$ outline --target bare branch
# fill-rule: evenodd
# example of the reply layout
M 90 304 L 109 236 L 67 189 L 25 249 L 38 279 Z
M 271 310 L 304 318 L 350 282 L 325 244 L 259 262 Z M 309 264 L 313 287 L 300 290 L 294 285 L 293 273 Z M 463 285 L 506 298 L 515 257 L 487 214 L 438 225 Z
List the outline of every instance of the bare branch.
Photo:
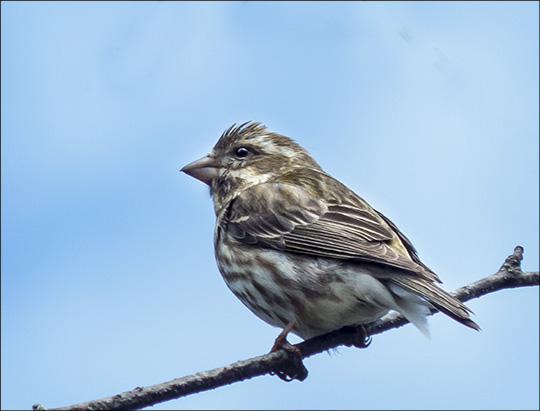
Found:
M 102 399 L 54 409 L 57 410 L 114 410 L 137 409 L 237 382 L 267 374 L 277 374 L 292 379 L 304 380 L 307 376 L 307 371 L 303 364 L 302 359 L 341 345 L 352 346 L 357 336 L 355 328 L 344 328 L 327 334 L 307 340 L 294 346 L 300 350 L 301 358 L 292 351 L 280 350 L 211 370 L 202 372 L 145 388 L 138 387 L 131 391 Z M 508 257 L 497 273 L 455 290 L 451 294 L 463 302 L 503 289 L 530 286 L 538 286 L 540 282 L 539 272 L 522 272 L 520 263 L 523 258 L 523 248 L 517 245 L 513 254 Z M 378 334 L 404 325 L 409 322 L 402 316 L 396 313 L 391 313 L 379 320 L 365 326 L 368 335 Z M 48 409 L 39 404 L 35 404 L 33 410 L 43 410 Z

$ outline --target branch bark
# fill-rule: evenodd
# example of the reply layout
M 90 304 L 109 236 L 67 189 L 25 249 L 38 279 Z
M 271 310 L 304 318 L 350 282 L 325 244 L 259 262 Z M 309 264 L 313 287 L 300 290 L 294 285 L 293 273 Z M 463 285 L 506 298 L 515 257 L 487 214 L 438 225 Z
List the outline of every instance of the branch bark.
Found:
M 106 398 L 53 409 L 58 410 L 114 410 L 137 409 L 200 392 L 267 374 L 278 374 L 280 378 L 289 380 L 296 379 L 303 381 L 308 373 L 302 362 L 302 359 L 342 345 L 350 346 L 354 344 L 357 337 L 357 330 L 349 327 L 307 340 L 293 346 L 294 350 L 280 350 L 211 370 L 198 373 L 148 387 L 137 387 L 133 390 Z M 540 285 L 539 272 L 521 272 L 521 262 L 523 255 L 523 247 L 517 246 L 512 254 L 505 261 L 497 273 L 455 290 L 451 294 L 463 302 L 503 289 Z M 368 335 L 375 335 L 404 325 L 409 322 L 402 316 L 396 313 L 390 313 L 379 320 L 364 326 Z M 33 410 L 47 410 L 40 404 L 34 404 Z M 438 312 L 433 309 L 432 314 Z

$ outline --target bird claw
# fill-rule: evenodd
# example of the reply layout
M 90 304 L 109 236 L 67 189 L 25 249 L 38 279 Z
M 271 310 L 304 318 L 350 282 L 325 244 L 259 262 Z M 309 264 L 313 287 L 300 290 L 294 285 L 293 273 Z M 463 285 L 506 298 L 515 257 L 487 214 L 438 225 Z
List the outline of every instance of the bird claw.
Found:
M 290 382 L 296 379 L 302 381 L 307 378 L 308 372 L 302 361 L 303 357 L 300 349 L 297 347 L 289 343 L 286 338 L 286 334 L 282 333 L 276 339 L 270 353 L 282 350 L 287 354 L 287 359 L 282 364 L 282 368 L 271 372 L 270 375 L 275 375 L 285 382 Z
M 357 333 L 353 341 L 353 345 L 358 348 L 366 348 L 371 344 L 372 340 L 371 336 L 368 335 L 364 326 L 363 325 L 359 325 L 355 327 Z
M 360 325 L 355 327 L 357 334 L 354 340 L 353 341 L 353 345 L 358 348 L 366 348 L 371 344 L 372 340 L 371 336 L 368 335 L 363 325 Z
M 356 331 L 351 343 L 349 344 L 344 344 L 348 346 L 353 346 L 357 348 L 362 348 L 360 349 L 366 348 L 371 344 L 372 340 L 371 336 L 367 335 L 367 333 L 364 326 L 363 325 L 360 325 L 353 327 Z M 349 328 L 350 330 L 350 327 L 346 327 L 344 328 Z

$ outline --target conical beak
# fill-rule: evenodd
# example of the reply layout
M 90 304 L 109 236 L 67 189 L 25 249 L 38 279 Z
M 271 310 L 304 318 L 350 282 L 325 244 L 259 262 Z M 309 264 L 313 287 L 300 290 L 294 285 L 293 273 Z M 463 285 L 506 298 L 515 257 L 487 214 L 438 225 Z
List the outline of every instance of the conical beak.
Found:
M 185 173 L 203 182 L 208 185 L 211 185 L 211 181 L 219 177 L 219 165 L 215 158 L 208 155 L 191 163 L 190 163 L 182 168 L 180 171 Z

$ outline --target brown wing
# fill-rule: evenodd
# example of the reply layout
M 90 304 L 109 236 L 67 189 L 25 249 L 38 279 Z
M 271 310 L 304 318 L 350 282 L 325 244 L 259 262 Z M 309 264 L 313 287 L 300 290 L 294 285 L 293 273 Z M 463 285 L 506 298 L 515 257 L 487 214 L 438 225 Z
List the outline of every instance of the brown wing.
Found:
M 325 200 L 313 195 L 306 189 L 294 184 L 274 183 L 264 183 L 252 187 L 242 192 L 231 204 L 228 210 L 228 219 L 227 230 L 236 240 L 246 244 L 256 244 L 281 250 L 309 255 L 381 264 L 400 268 L 416 274 L 431 281 L 438 281 L 437 276 L 422 264 L 416 263 L 408 252 L 399 235 L 390 224 L 359 197 L 350 192 L 348 196 Z

